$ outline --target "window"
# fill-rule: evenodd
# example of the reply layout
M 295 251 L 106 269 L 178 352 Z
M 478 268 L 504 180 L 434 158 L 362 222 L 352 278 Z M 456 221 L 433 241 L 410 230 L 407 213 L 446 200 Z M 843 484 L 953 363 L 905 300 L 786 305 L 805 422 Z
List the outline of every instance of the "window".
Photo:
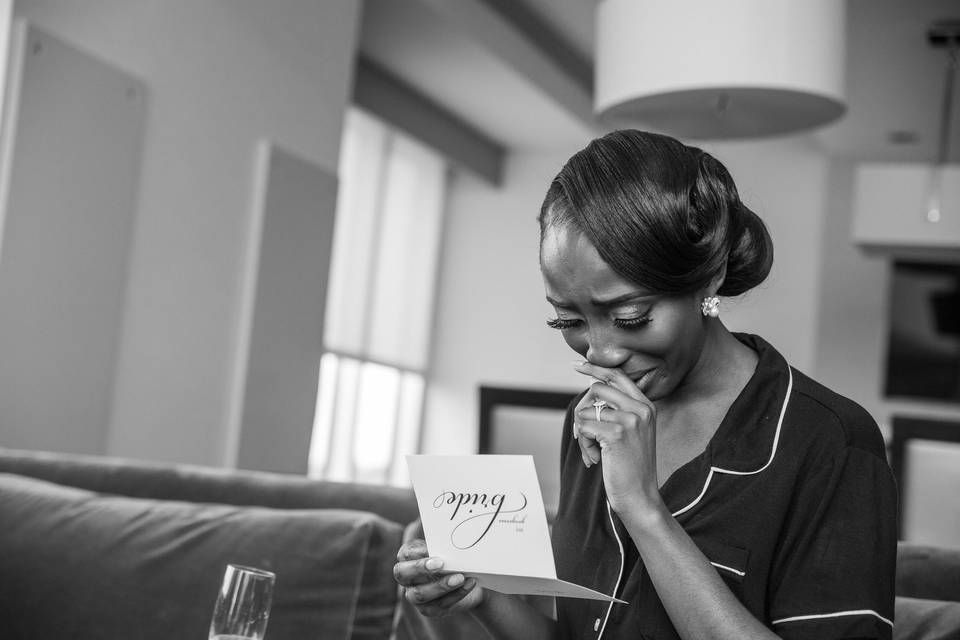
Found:
M 446 166 L 440 155 L 361 111 L 351 109 L 346 119 L 340 161 L 340 184 L 324 330 L 325 353 L 322 359 L 309 467 L 311 477 L 339 480 L 408 484 L 405 456 L 418 448 L 430 344 L 436 277 L 446 180 Z

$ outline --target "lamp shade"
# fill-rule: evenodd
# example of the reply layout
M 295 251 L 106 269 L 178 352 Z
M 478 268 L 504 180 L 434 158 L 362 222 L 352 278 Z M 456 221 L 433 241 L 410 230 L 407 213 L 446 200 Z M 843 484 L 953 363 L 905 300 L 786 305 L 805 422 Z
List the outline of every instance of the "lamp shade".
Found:
M 595 111 L 602 120 L 615 124 L 643 125 L 681 137 L 707 139 L 767 136 L 801 131 L 829 123 L 844 114 L 844 60 L 845 2 L 838 0 L 600 0 L 597 10 Z

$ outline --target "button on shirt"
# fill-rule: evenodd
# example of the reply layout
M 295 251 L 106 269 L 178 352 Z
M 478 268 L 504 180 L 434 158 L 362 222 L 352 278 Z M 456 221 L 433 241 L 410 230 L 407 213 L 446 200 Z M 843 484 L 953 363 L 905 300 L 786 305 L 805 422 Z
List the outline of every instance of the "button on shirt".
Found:
M 773 347 L 757 336 L 737 334 L 737 338 L 757 352 L 760 358 L 753 376 L 730 408 L 704 452 L 675 471 L 660 490 L 667 507 L 749 612 L 784 639 L 890 638 L 892 632 L 896 546 L 896 489 L 877 424 L 862 408 L 794 370 Z M 561 497 L 552 537 L 559 577 L 627 600 L 628 605 L 562 598 L 556 604 L 563 639 L 630 638 L 679 639 L 628 533 L 606 502 L 600 465 L 585 469 L 572 429 L 572 404 L 565 421 L 561 457 Z

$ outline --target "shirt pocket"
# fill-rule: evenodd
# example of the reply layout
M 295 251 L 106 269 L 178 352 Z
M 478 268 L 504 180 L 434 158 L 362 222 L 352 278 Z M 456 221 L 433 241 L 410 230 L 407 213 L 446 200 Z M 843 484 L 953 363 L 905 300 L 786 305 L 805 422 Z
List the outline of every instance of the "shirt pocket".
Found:
M 747 576 L 749 554 L 749 550 L 722 542 L 708 539 L 695 540 L 697 545 L 727 584 L 738 599 L 742 599 L 743 589 L 743 584 Z

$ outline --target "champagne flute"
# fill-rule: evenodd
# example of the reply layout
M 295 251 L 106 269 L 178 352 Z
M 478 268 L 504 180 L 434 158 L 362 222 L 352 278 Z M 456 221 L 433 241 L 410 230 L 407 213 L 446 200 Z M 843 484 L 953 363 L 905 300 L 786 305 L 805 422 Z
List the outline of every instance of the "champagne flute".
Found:
M 209 640 L 263 640 L 271 608 L 275 574 L 271 572 L 251 567 L 229 564 L 225 570 L 221 588 L 214 607 L 209 633 Z

